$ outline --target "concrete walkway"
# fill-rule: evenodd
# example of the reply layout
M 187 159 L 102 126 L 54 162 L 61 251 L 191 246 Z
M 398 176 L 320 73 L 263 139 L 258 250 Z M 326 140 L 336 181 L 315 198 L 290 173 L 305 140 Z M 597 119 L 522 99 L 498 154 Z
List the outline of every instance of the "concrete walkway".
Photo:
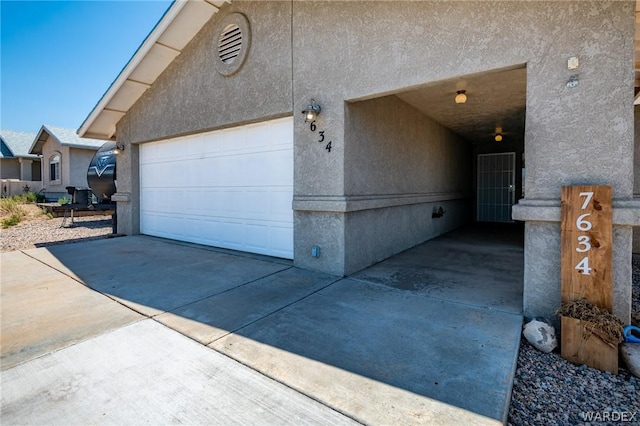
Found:
M 522 246 L 514 241 L 498 241 L 493 234 L 463 232 L 446 235 L 344 279 L 294 268 L 288 261 L 223 251 L 140 236 L 110 239 L 2 254 L 1 424 L 138 424 L 142 423 L 233 424 L 501 424 L 506 418 L 521 328 Z M 501 266 L 494 265 L 486 251 L 498 253 Z M 488 263 L 482 268 L 479 252 Z

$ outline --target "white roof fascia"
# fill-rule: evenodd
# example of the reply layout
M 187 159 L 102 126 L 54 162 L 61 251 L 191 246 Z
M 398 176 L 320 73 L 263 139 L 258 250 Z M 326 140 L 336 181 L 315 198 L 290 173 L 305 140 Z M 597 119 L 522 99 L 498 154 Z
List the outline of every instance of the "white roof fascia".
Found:
M 81 145 L 69 143 L 64 143 L 60 145 L 67 147 L 79 149 L 93 150 L 96 151 L 100 149 L 102 147 L 98 146 Z M 105 143 L 108 141 L 104 141 Z
M 111 85 L 79 128 L 77 132 L 80 137 L 88 137 L 109 140 L 113 139 L 116 129 L 116 124 L 151 85 L 155 80 L 181 52 L 183 48 L 218 10 L 220 5 L 231 0 L 220 1 L 210 0 L 176 0 L 167 11 Z M 159 40 L 165 35 L 163 41 L 172 35 L 177 35 L 185 24 L 189 25 L 193 33 L 186 41 L 183 36 L 178 46 L 171 46 L 163 43 Z M 133 79 L 132 76 L 140 76 L 141 72 L 152 77 L 141 81 Z M 191 19 L 177 19 L 182 11 L 192 15 Z M 172 25 L 176 25 L 181 28 L 169 29 Z M 197 23 L 193 25 L 194 17 Z

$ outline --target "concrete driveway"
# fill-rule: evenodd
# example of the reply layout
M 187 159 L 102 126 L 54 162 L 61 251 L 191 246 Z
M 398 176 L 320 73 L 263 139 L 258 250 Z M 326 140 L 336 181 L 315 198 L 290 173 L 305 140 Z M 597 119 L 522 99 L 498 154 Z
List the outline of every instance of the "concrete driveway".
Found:
M 294 268 L 290 262 L 140 236 L 117 238 L 2 254 L 1 350 L 2 424 L 138 424 L 142 423 L 233 424 L 501 424 L 506 418 L 521 329 L 522 249 L 518 242 L 487 239 L 487 234 L 452 233 L 403 253 L 346 279 Z M 475 238 L 485 242 L 481 251 Z

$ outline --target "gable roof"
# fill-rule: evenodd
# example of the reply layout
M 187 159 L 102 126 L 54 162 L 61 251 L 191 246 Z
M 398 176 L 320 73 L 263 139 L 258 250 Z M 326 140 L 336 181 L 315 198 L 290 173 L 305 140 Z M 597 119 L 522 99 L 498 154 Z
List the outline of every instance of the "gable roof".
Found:
M 22 157 L 37 158 L 37 156 L 29 153 L 31 146 L 36 135 L 35 133 L 24 132 L 8 130 L 0 130 L 0 158 L 17 158 Z
M 80 138 L 74 129 L 63 128 L 47 125 L 43 125 L 37 135 L 32 141 L 32 144 L 29 153 L 36 154 L 42 154 L 43 146 L 50 136 L 63 146 L 85 149 L 97 150 L 106 142 L 102 140 L 87 138 Z
M 79 136 L 111 140 L 115 140 L 116 125 L 135 103 L 182 51 L 185 47 L 219 9 L 225 2 L 229 4 L 231 0 L 174 0 L 174 1 L 90 113 L 78 130 Z

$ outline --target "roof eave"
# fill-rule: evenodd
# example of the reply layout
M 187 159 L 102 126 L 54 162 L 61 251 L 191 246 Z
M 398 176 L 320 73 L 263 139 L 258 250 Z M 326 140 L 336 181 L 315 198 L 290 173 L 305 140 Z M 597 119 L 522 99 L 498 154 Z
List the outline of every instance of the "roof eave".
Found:
M 222 4 L 231 0 L 175 0 L 107 90 L 77 131 L 79 136 L 105 140 L 115 140 L 116 125 L 149 87 L 154 83 L 157 78 L 182 51 L 184 47 L 200 30 L 217 11 Z M 178 19 L 183 11 L 186 15 Z M 164 34 L 165 39 L 158 43 Z M 171 27 L 175 31 L 168 31 Z
M 11 154 L 12 157 L 3 157 L 5 156 L 0 157 L 1 158 L 10 158 L 15 157 L 15 155 L 13 151 L 9 145 L 3 139 L 1 142 Z
M 66 143 L 61 144 L 66 147 L 79 149 L 83 149 L 92 150 L 96 151 L 100 149 L 100 147 L 76 144 Z
M 43 145 L 46 140 L 46 138 L 42 141 L 41 142 L 40 137 L 44 131 L 45 132 L 46 132 L 48 136 L 51 133 L 45 128 L 47 127 L 43 125 L 38 132 L 28 152 L 33 154 L 36 155 L 42 155 L 42 149 Z

